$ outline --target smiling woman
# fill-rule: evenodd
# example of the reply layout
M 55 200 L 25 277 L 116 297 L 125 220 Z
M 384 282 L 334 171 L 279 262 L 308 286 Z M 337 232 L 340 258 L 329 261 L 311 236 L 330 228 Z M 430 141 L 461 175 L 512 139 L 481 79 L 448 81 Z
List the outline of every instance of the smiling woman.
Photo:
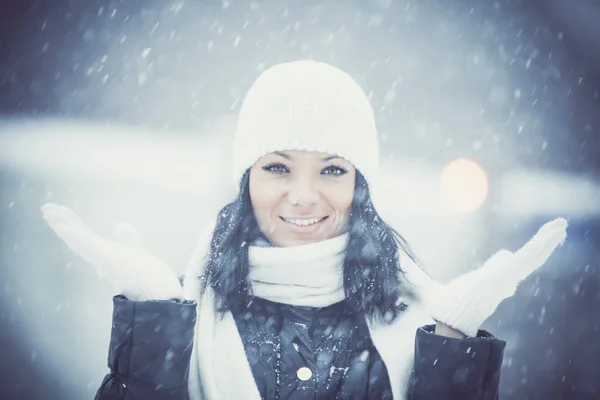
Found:
M 275 152 L 262 157 L 250 170 L 250 196 L 255 216 L 262 232 L 270 242 L 277 246 L 287 247 L 325 240 L 340 235 L 345 231 L 352 203 L 355 183 L 355 169 L 352 164 L 338 156 L 324 153 L 293 151 Z
M 43 208 L 45 218 L 60 237 L 116 285 L 123 295 L 114 297 L 114 321 L 109 353 L 110 370 L 98 392 L 96 399 L 353 399 L 497 399 L 500 373 L 505 342 L 478 328 L 503 300 L 513 294 L 517 285 L 545 261 L 566 236 L 566 221 L 560 218 L 544 226 L 539 233 L 518 252 L 499 251 L 482 267 L 443 285 L 431 280 L 417 264 L 403 238 L 382 219 L 371 199 L 378 169 L 378 143 L 373 112 L 366 95 L 351 77 L 331 65 L 310 61 L 279 64 L 264 71 L 250 89 L 242 105 L 234 143 L 233 174 L 238 193 L 234 200 L 223 207 L 201 239 L 187 269 L 183 290 L 168 267 L 144 248 L 131 227 L 119 226 L 116 244 L 96 236 L 70 209 L 52 204 Z

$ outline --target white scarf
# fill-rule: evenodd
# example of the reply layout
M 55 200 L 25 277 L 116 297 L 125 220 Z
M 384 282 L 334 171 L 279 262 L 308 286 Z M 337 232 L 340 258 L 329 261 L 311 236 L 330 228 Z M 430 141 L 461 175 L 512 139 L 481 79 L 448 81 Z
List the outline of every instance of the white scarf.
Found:
M 252 283 L 252 289 L 255 296 L 276 302 L 301 306 L 325 307 L 345 299 L 342 276 L 344 256 L 347 240 L 347 234 L 329 240 L 302 246 L 292 247 L 267 247 L 249 246 L 249 260 L 250 268 L 249 277 Z
M 197 278 L 202 272 L 204 258 L 208 252 L 212 230 L 207 230 L 201 238 L 187 269 L 184 287 L 185 297 L 197 301 L 197 323 L 190 365 L 189 388 L 190 400 L 260 400 L 260 396 L 244 351 L 244 347 L 232 314 L 228 311 L 222 319 L 214 307 L 214 293 L 210 288 L 200 297 L 200 286 Z M 322 307 L 344 300 L 342 277 L 343 256 L 347 241 L 347 234 L 317 243 L 293 247 L 267 247 L 249 246 L 250 277 L 254 295 L 268 300 L 295 305 Z M 413 363 L 415 334 L 419 326 L 434 323 L 417 302 L 412 304 L 390 325 L 368 323 L 372 340 L 387 368 L 394 398 L 398 400 L 405 399 Z M 418 290 L 429 284 L 429 278 L 406 256 L 401 256 L 401 265 L 409 282 Z

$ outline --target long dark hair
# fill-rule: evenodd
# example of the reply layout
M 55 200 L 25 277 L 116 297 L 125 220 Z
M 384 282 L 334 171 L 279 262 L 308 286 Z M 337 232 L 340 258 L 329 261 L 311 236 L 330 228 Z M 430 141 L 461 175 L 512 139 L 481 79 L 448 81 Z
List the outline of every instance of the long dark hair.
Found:
M 401 301 L 401 297 L 412 295 L 404 286 L 401 277 L 403 273 L 398 256 L 401 250 L 414 260 L 414 256 L 407 243 L 401 235 L 383 221 L 373 206 L 367 183 L 362 174 L 357 169 L 355 181 L 355 188 L 348 226 L 348 240 L 343 268 L 344 290 L 349 306 L 357 312 L 364 315 L 369 319 L 391 323 L 407 305 Z M 210 286 L 215 292 L 218 312 L 245 308 L 252 295 L 248 277 L 249 273 L 248 246 L 261 235 L 252 207 L 249 191 L 249 170 L 242 177 L 239 193 L 235 201 L 222 208 L 218 215 L 205 268 L 204 274 L 201 278 L 203 291 Z

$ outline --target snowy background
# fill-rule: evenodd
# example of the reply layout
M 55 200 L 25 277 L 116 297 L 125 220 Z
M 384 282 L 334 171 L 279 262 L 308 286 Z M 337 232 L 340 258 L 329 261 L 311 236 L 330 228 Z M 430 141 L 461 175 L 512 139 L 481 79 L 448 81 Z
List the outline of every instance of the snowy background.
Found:
M 598 260 L 600 253 L 600 6 L 597 1 L 525 0 L 215 1 L 4 0 L 0 7 L 0 399 L 91 399 L 105 374 L 112 307 L 112 288 L 59 241 L 42 220 L 39 207 L 48 200 L 73 207 L 95 230 L 109 237 L 116 221 L 128 220 L 140 231 L 147 246 L 180 272 L 205 222 L 235 194 L 229 176 L 230 140 L 242 96 L 260 71 L 278 62 L 308 58 L 329 62 L 351 73 L 369 93 L 381 129 L 384 183 L 381 212 L 409 240 L 431 274 L 443 282 L 475 266 L 500 248 L 517 249 L 546 221 L 562 215 L 570 220 L 569 238 L 544 267 L 522 284 L 515 297 L 503 303 L 484 327 L 508 342 L 502 376 L 502 399 L 600 399 L 600 281 Z M 476 161 L 488 175 L 489 189 L 485 203 L 470 213 L 458 213 L 450 207 L 439 180 L 443 167 L 459 157 Z

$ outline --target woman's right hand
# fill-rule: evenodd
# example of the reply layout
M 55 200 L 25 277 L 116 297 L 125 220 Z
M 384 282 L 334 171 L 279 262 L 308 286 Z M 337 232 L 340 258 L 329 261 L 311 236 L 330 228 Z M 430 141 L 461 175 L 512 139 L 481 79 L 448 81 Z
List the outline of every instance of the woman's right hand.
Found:
M 139 237 L 131 225 L 123 223 L 118 224 L 115 228 L 115 235 L 116 241 L 110 241 L 94 233 L 81 219 L 74 211 L 67 207 L 49 203 L 41 207 L 44 218 L 52 229 L 66 244 L 73 251 L 96 268 L 99 276 L 104 277 L 112 283 L 118 291 L 130 300 L 136 301 L 153 300 L 171 300 L 184 298 L 181 285 L 177 276 L 171 268 L 151 253 L 145 249 Z

